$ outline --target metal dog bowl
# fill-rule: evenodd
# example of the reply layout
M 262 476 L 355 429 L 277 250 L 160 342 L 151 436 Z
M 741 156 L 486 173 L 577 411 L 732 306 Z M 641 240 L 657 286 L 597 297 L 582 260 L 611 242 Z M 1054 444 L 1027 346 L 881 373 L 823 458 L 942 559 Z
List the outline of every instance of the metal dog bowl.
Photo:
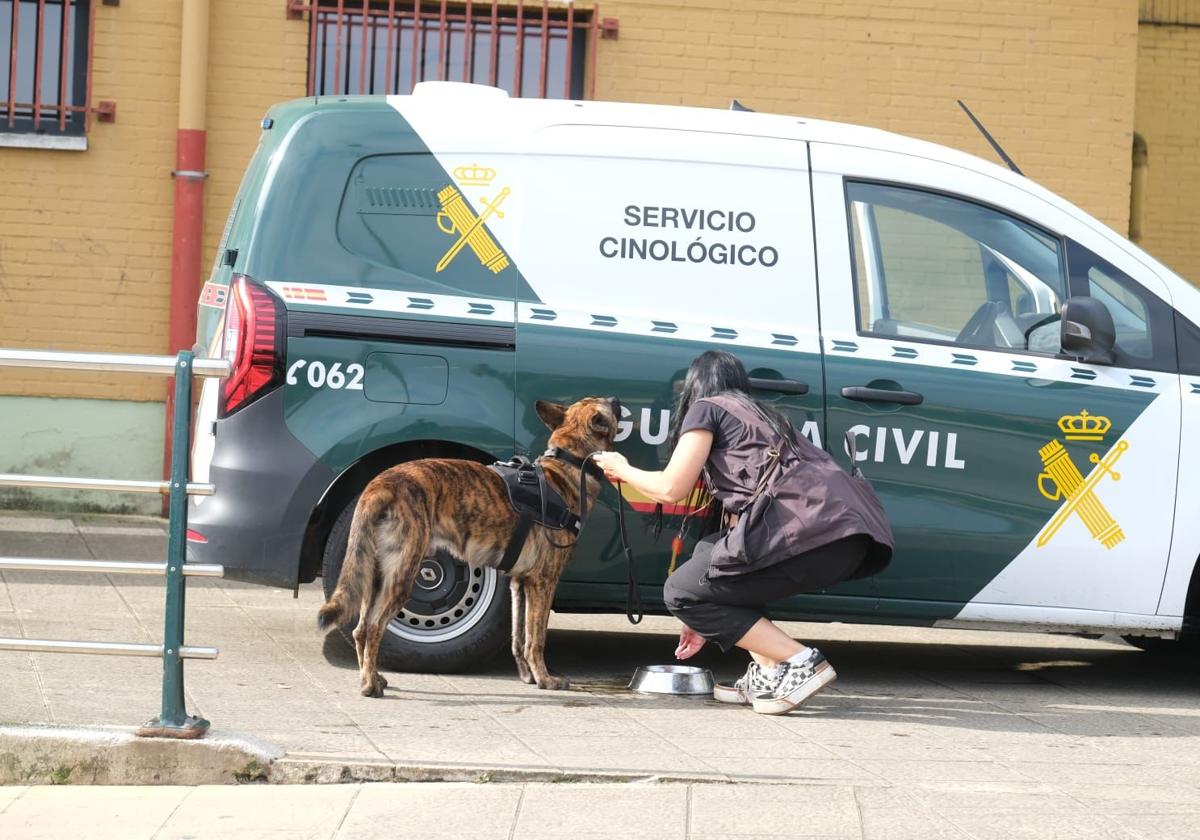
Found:
M 631 690 L 642 693 L 680 695 L 712 695 L 714 683 L 711 671 L 698 667 L 682 665 L 651 665 L 639 667 L 635 672 L 629 686 Z

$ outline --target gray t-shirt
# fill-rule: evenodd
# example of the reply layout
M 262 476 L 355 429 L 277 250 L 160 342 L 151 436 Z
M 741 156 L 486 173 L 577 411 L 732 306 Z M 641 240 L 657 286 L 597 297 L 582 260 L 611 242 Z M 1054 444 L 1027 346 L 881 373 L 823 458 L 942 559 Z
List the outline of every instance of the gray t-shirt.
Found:
M 680 427 L 680 434 L 693 430 L 701 429 L 711 431 L 714 437 L 711 449 L 714 451 L 727 449 L 738 441 L 743 434 L 744 426 L 740 420 L 720 406 L 703 399 L 692 404 L 685 415 Z

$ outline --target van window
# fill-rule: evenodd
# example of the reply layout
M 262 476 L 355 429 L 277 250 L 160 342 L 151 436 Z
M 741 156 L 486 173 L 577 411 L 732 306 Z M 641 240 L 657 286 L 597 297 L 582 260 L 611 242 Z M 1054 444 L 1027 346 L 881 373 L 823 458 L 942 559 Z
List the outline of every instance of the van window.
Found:
M 1059 352 L 1059 330 L 1055 322 L 1066 287 L 1059 240 L 1014 217 L 968 201 L 911 188 L 850 182 L 847 189 L 859 332 L 915 340 L 950 342 L 966 346 L 1047 353 Z
M 1179 373 L 1194 376 L 1200 375 L 1200 328 L 1176 311 L 1175 316 L 1175 327 Z
M 1170 306 L 1144 288 L 1128 275 L 1074 241 L 1069 241 L 1067 252 L 1072 294 L 1091 296 L 1103 302 L 1113 318 L 1116 335 L 1116 365 L 1155 370 L 1176 370 L 1176 356 L 1173 310 Z
M 439 294 L 509 297 L 513 294 L 515 273 L 508 257 L 486 225 L 469 239 L 467 248 L 458 241 L 465 236 L 450 217 L 448 202 L 459 206 L 460 219 L 480 219 L 432 154 L 388 154 L 362 157 L 350 171 L 337 215 L 337 237 L 348 252 L 389 270 L 370 277 L 370 284 L 384 289 L 423 290 Z M 480 197 L 472 193 L 471 201 Z

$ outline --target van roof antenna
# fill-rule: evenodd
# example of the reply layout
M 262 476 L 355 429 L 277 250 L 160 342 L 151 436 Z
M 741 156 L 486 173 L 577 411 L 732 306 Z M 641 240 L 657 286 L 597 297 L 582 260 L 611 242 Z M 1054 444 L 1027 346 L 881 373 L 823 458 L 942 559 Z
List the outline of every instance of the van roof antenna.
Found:
M 732 111 L 738 111 L 753 112 L 753 109 L 746 106 L 736 99 L 732 99 L 729 108 Z
M 960 99 L 956 101 L 972 122 L 1007 166 L 1019 175 L 1025 175 L 1005 152 L 999 144 L 975 116 L 964 102 Z

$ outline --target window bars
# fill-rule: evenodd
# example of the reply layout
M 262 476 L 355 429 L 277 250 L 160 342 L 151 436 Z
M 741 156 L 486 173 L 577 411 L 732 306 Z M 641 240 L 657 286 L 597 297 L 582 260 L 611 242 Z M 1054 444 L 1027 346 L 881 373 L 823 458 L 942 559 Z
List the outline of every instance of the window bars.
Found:
M 91 46 L 96 0 L 0 0 L 0 131 L 83 135 L 89 129 L 92 73 Z
M 409 0 L 288 0 L 288 13 L 294 17 L 309 16 L 309 64 L 308 91 L 310 95 L 387 94 L 410 92 L 417 82 L 432 80 L 472 82 L 502 87 L 513 96 L 578 99 L 594 96 L 597 37 L 617 37 L 617 21 L 600 18 L 597 3 L 583 10 L 572 3 L 528 2 L 425 2 Z

